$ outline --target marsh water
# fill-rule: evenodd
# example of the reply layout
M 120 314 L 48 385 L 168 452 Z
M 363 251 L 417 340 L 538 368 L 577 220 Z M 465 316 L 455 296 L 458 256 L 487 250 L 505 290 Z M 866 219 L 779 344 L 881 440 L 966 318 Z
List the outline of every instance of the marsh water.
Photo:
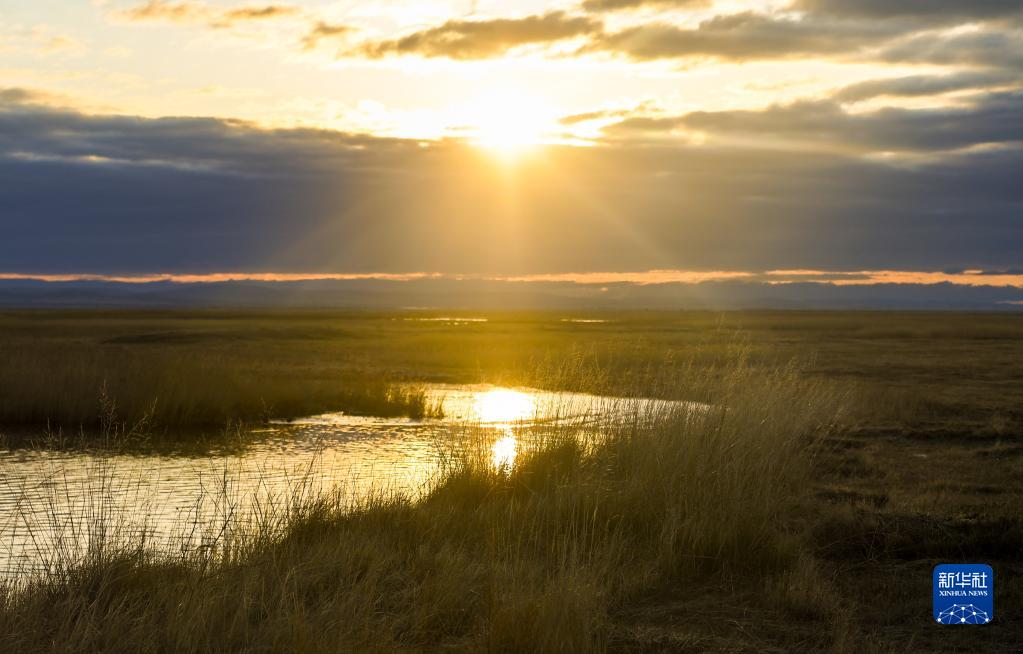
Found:
M 489 464 L 500 470 L 514 467 L 518 453 L 552 425 L 591 430 L 623 411 L 642 412 L 680 403 L 645 399 L 636 400 L 483 385 L 467 386 L 432 385 L 426 389 L 428 403 L 442 403 L 445 418 L 421 420 L 366 417 L 332 413 L 266 425 L 245 434 L 244 443 L 235 447 L 219 447 L 203 451 L 134 450 L 129 453 L 86 449 L 0 448 L 0 577 L 25 577 L 45 570 L 56 562 L 76 560 L 104 545 L 132 542 L 167 552 L 190 552 L 219 546 L 238 530 L 270 522 L 313 496 L 332 490 L 353 503 L 374 494 L 403 493 L 413 498 L 427 491 L 446 457 L 471 437 L 482 447 Z

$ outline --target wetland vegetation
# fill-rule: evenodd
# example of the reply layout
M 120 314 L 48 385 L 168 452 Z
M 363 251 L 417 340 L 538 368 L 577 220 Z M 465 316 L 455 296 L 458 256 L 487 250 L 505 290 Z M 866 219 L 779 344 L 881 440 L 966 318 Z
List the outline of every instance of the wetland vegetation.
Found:
M 232 438 L 244 440 L 247 426 L 329 411 L 429 419 L 443 411 L 423 390 L 428 383 L 481 384 L 704 402 L 701 412 L 677 403 L 621 405 L 597 431 L 560 423 L 541 424 L 510 465 L 494 466 L 491 432 L 467 424 L 424 494 L 383 491 L 352 500 L 340 491 L 299 494 L 275 504 L 245 529 L 223 531 L 201 548 L 171 554 L 155 550 L 143 539 L 98 539 L 84 555 L 55 560 L 46 575 L 7 581 L 0 592 L 0 649 L 7 651 L 624 651 L 956 651 L 968 647 L 1002 651 L 1023 637 L 1020 621 L 1023 526 L 1023 315 L 989 314 L 739 312 L 735 313 L 477 313 L 453 316 L 418 312 L 76 312 L 8 312 L 0 318 L 0 424 L 11 448 L 24 447 L 16 435 L 59 430 L 113 442 L 144 432 L 148 439 L 216 438 L 230 424 Z M 936 562 L 990 562 L 999 576 L 997 621 L 967 636 L 936 630 L 929 617 L 930 571 Z

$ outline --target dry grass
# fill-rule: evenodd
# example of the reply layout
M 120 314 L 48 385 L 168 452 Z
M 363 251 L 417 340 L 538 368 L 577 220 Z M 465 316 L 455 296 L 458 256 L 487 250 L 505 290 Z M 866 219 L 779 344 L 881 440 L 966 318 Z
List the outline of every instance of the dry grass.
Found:
M 690 368 L 696 378 L 730 366 L 737 334 L 748 340 L 747 365 L 771 370 L 795 357 L 811 362 L 801 371 L 807 376 L 856 386 L 865 400 L 859 420 L 882 426 L 960 424 L 969 429 L 990 425 L 1011 433 L 1023 422 L 1023 386 L 1017 385 L 1023 353 L 1023 314 L 992 314 L 851 312 L 605 313 L 591 315 L 607 322 L 587 324 L 561 322 L 568 312 L 489 312 L 488 322 L 464 323 L 416 320 L 433 315 L 425 312 L 199 311 L 182 312 L 12 311 L 0 315 L 0 427 L 96 428 L 100 421 L 99 391 L 105 385 L 123 420 L 135 423 L 154 407 L 151 425 L 156 430 L 218 429 L 230 421 L 256 422 L 266 417 L 287 418 L 333 410 L 392 415 L 417 412 L 416 404 L 387 399 L 390 382 L 500 383 L 621 394 L 652 374 L 674 375 L 682 365 Z M 577 374 L 577 352 L 588 353 L 591 376 Z M 666 397 L 681 398 L 679 389 L 660 386 Z
M 253 370 L 238 366 L 236 361 L 203 358 L 194 354 L 179 356 L 164 352 L 110 354 L 103 350 L 76 351 L 69 353 L 54 351 L 11 354 L 0 374 L 0 415 L 6 425 L 101 429 L 112 409 L 125 423 L 144 423 L 149 430 L 205 428 L 218 428 L 235 421 L 255 422 L 276 418 L 289 418 L 333 410 L 380 416 L 432 417 L 441 415 L 439 407 L 430 406 L 421 387 L 390 383 L 379 379 L 349 376 L 299 378 L 269 370 Z
M 753 370 L 738 360 L 731 369 L 701 377 L 702 391 L 716 399 L 713 407 L 699 411 L 666 402 L 647 409 L 626 401 L 607 409 L 613 417 L 596 435 L 553 424 L 534 436 L 511 470 L 493 468 L 486 434 L 470 429 L 448 456 L 436 487 L 420 501 L 392 494 L 365 499 L 353 507 L 349 498 L 334 493 L 281 504 L 251 529 L 232 531 L 213 547 L 171 556 L 130 541 L 92 546 L 84 558 L 53 566 L 49 575 L 4 589 L 0 596 L 0 650 L 25 652 L 402 651 L 591 652 L 619 648 L 623 634 L 615 626 L 622 609 L 650 590 L 710 578 L 743 578 L 804 611 L 816 580 L 782 530 L 784 511 L 801 493 L 808 470 L 807 448 L 840 416 L 843 400 L 829 385 L 803 380 L 796 369 Z M 671 379 L 659 374 L 646 386 L 696 384 L 696 377 Z M 823 640 L 836 638 L 828 626 Z

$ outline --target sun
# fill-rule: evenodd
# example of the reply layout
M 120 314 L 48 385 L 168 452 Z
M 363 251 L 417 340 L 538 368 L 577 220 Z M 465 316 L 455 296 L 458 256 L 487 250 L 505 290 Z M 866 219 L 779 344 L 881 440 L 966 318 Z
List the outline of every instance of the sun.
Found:
M 484 95 L 470 105 L 468 120 L 472 143 L 506 157 L 517 155 L 541 145 L 551 139 L 557 124 L 551 108 L 543 102 L 523 92 L 508 87 Z

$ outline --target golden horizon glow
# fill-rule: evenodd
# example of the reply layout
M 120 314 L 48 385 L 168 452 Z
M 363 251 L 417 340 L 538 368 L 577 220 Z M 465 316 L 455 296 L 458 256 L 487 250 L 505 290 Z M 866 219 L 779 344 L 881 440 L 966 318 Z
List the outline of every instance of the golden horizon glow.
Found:
M 478 281 L 521 283 L 567 283 L 584 285 L 623 284 L 645 285 L 678 283 L 689 284 L 731 281 L 774 284 L 809 283 L 825 283 L 841 286 L 881 284 L 916 284 L 929 285 L 946 283 L 965 286 L 1002 286 L 1023 288 L 1023 273 L 965 270 L 961 272 L 880 270 L 836 271 L 805 269 L 750 271 L 699 271 L 654 269 L 644 271 L 610 272 L 540 273 L 511 275 L 464 273 L 418 272 L 402 273 L 286 273 L 264 272 L 210 273 L 149 273 L 127 274 L 63 273 L 26 273 L 0 272 L 0 281 L 32 281 L 52 283 L 99 282 L 136 284 L 167 283 L 193 284 L 253 281 L 276 283 L 315 281 L 359 281 L 372 280 L 402 282 L 422 280 Z

